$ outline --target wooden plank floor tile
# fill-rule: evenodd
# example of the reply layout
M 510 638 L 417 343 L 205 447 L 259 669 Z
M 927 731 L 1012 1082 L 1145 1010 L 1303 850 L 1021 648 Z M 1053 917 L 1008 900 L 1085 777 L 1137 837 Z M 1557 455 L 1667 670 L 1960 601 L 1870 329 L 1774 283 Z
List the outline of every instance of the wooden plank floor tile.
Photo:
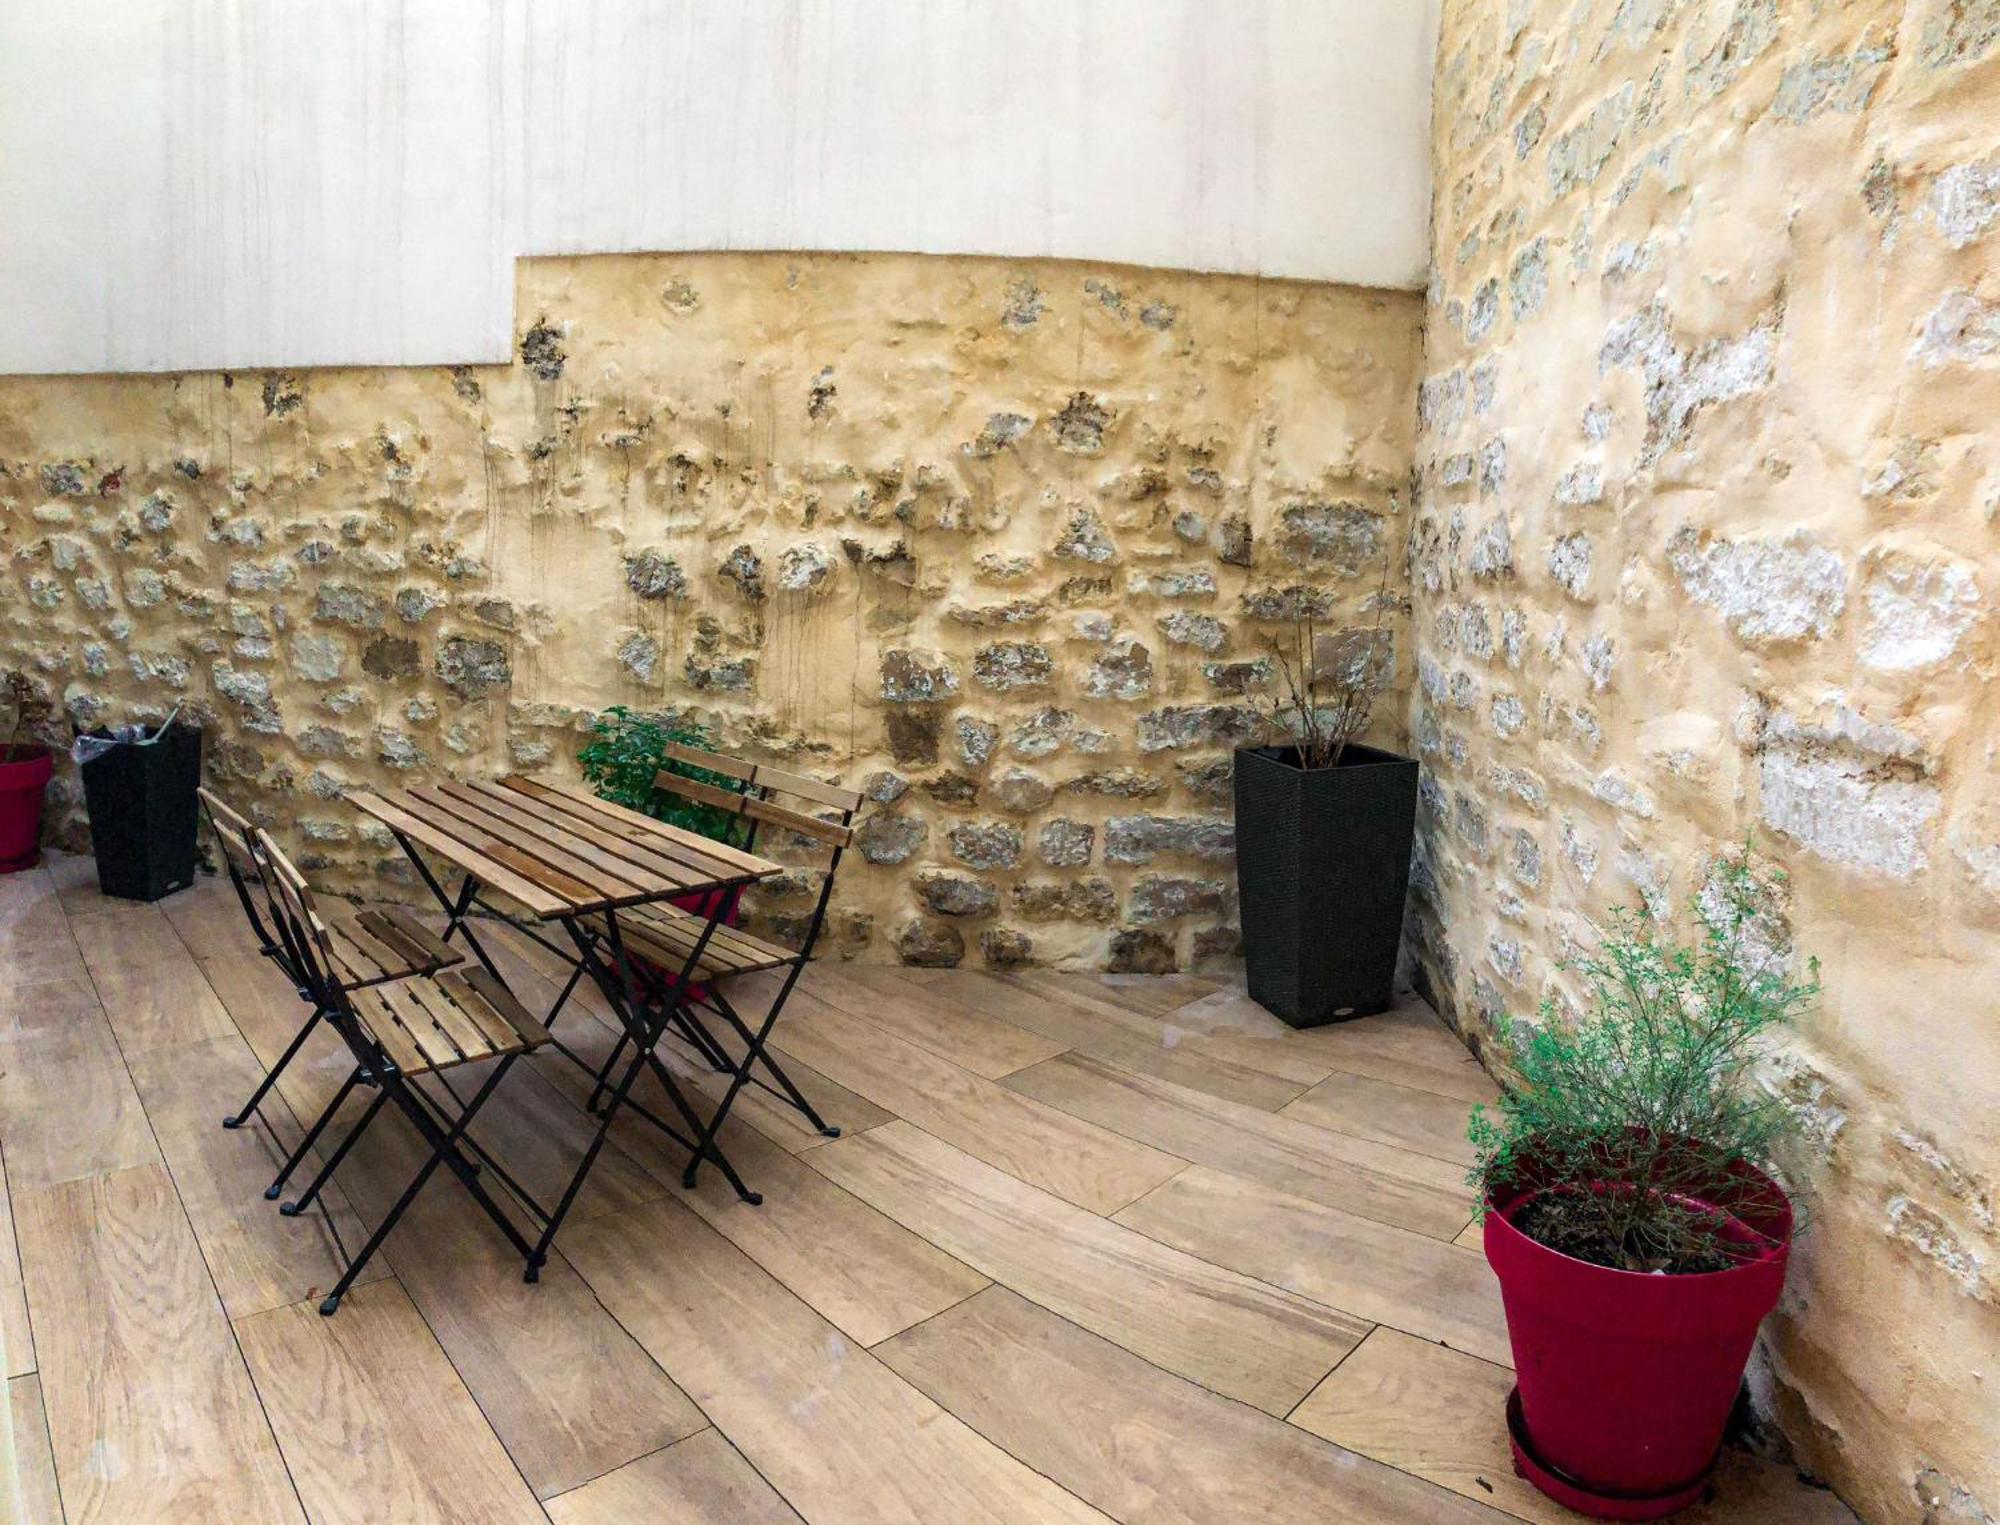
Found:
M 753 1466 L 812 1525 L 1017 1525 L 1026 1521 L 1065 1525 L 1105 1518 L 986 1441 L 841 1335 L 682 1205 L 662 1202 L 584 1225 L 568 1239 L 570 1256 L 601 1299 L 674 1376 Z M 661 1245 L 672 1245 L 671 1270 L 663 1274 Z
M 99 890 L 97 866 L 94 857 L 49 849 L 44 853 L 44 870 L 59 894 L 63 910 L 68 915 L 86 914 L 95 911 L 130 907 L 134 902 L 107 897 Z
M 1470 1525 L 1502 1519 L 1493 1511 L 1463 1502 L 1437 1487 L 1335 1448 L 1277 1418 L 1223 1398 L 1166 1372 L 999 1286 L 880 1346 L 878 1353 L 891 1367 L 995 1443 L 1126 1525 L 1211 1525 L 1218 1520 L 1316 1522 L 1320 1525 Z
M 1498 1286 L 1482 1254 L 1196 1165 L 1117 1215 L 1116 1220 L 1163 1242 L 1374 1323 L 1386 1324 L 1505 1365 L 1512 1362 Z
M 1263 1069 L 1310 1086 L 1331 1072 L 1331 1061 L 1320 1055 L 1310 1040 L 1237 990 L 1221 989 L 1159 1015 L 1152 1021 L 1179 1042 L 1250 1068 Z
M 1269 1112 L 1283 1106 L 1328 1072 L 1325 1067 L 1309 1060 L 1304 1075 L 1273 1074 L 1271 1065 L 1247 1066 L 1164 1025 L 1172 1019 L 1131 1010 L 1098 1000 L 1067 984 L 1050 984 L 1025 974 L 979 975 L 973 983 L 952 986 L 968 1004 L 1037 1030 L 1078 1052 Z
M 731 1112 L 789 1152 L 798 1153 L 828 1141 L 788 1099 L 783 1099 L 752 1083 L 740 1090 Z M 892 1119 L 890 1113 L 796 1059 L 784 1064 L 784 1069 L 825 1121 L 847 1133 L 860 1132 Z M 684 1040 L 672 1037 L 662 1050 L 662 1058 L 672 1072 L 712 1102 L 719 1101 L 731 1080 L 699 1058 Z M 740 1055 L 743 1045 L 734 1041 L 724 1045 L 732 1056 Z M 770 1077 L 759 1070 L 760 1077 L 768 1081 Z
M 558 1249 L 532 1286 L 523 1281 L 521 1260 L 496 1240 L 489 1252 L 439 1261 L 400 1252 L 394 1259 L 401 1281 L 534 1493 L 543 1499 L 567 1491 L 699 1430 L 708 1422 L 651 1357 L 609 1315 Z M 663 1272 L 671 1263 L 667 1246 L 660 1247 Z
M 1362 1075 L 1337 1070 L 1280 1111 L 1280 1115 L 1353 1136 L 1366 1138 L 1469 1166 L 1474 1154 L 1466 1134 L 1471 1105 L 1463 1100 Z
M 235 1030 L 229 1015 L 174 929 L 156 906 L 146 905 L 70 916 L 70 925 L 123 1052 L 132 1056 L 171 1046 L 232 1036 Z
M 1004 1086 L 1194 1161 L 1352 1212 L 1449 1240 L 1472 1215 L 1472 1194 L 1461 1167 L 1423 1155 L 1321 1129 L 1072 1053 L 1006 1078 Z
M 717 1430 L 708 1428 L 549 1502 L 546 1506 L 553 1525 L 630 1525 L 643 1519 L 681 1525 L 801 1525 L 799 1518 Z
M 367 1234 L 336 1179 L 322 1195 L 323 1210 L 285 1219 L 262 1194 L 302 1131 L 281 1097 L 268 1097 L 258 1120 L 234 1131 L 220 1127 L 221 1117 L 241 1103 L 261 1079 L 265 1070 L 238 1034 L 226 1038 L 150 1052 L 131 1059 L 131 1074 L 227 1312 L 233 1319 L 320 1295 L 337 1280 L 345 1263 L 338 1246 L 358 1247 Z M 370 1281 L 388 1273 L 379 1261 L 362 1272 Z
M 232 885 L 226 876 L 198 874 L 191 886 L 156 903 L 188 951 L 199 959 L 255 951 L 257 943 Z M 252 883 L 248 887 L 261 916 L 265 914 L 258 885 Z
M 1345 1447 L 1539 1525 L 1572 1525 L 1579 1517 L 1553 1503 L 1513 1472 L 1504 1408 L 1514 1377 L 1505 1369 L 1390 1329 L 1378 1329 L 1297 1409 L 1292 1422 Z M 1789 1469 L 1727 1450 L 1716 1474 L 1714 1499 L 1673 1518 L 1690 1525 L 1856 1525 L 1854 1517 L 1829 1494 L 1803 1487 Z
M 1158 1013 L 1172 1010 L 1213 993 L 1218 988 L 1214 983 L 1190 974 L 1136 976 L 1132 975 L 1036 970 L 1030 972 L 1036 981 L 1052 989 L 1069 989 L 1098 999 L 1107 1000 L 1139 1012 Z
M 63 1516 L 40 1381 L 35 1375 L 12 1378 L 7 1385 L 9 1420 L 19 1507 L 17 1517 L 21 1525 L 61 1525 Z
M 17 1246 L 4 1154 L 0 1154 L 0 1369 L 0 1377 L 12 1378 L 33 1372 L 36 1368 L 32 1333 Z
M 712 1163 L 704 1165 L 691 1192 L 681 1184 L 689 1152 L 639 1118 L 618 1122 L 613 1139 L 663 1185 L 848 1337 L 866 1346 L 950 1305 L 986 1285 L 985 1279 L 827 1180 L 757 1131 L 741 1125 L 732 1114 L 719 1141 L 748 1185 L 764 1197 L 760 1206 L 744 1203 Z M 552 1077 L 578 1098 L 587 1093 L 589 1082 L 556 1056 L 543 1061 Z M 579 1050 L 591 1058 L 608 1049 L 608 1033 L 593 1040 L 585 1034 Z M 640 1099 L 662 1113 L 667 1105 L 649 1080 Z
M 1460 1041 L 1428 1007 L 1415 1000 L 1386 1012 L 1303 1031 L 1296 1035 L 1303 1046 L 1338 1069 L 1441 1094 L 1468 1102 L 1491 1101 L 1498 1093 L 1497 1085 Z
M 164 1168 L 149 1166 L 15 1193 L 15 1209 L 57 1472 L 70 1525 L 128 1525 L 145 1520 L 302 1520 L 297 1501 L 185 1217 Z
M 804 1156 L 807 1162 L 984 1274 L 1170 1371 L 1282 1417 L 1367 1331 L 1366 1323 L 1204 1261 L 1063 1202 L 899 1121 Z
M 383 1254 L 538 1494 L 558 1493 L 682 1436 L 701 1424 L 681 1393 L 579 1282 L 557 1248 L 536 1286 L 522 1281 L 523 1261 L 460 1185 L 439 1171 L 386 1242 Z M 403 1118 L 385 1113 L 343 1165 L 339 1175 L 367 1228 L 373 1229 L 427 1152 Z M 598 1164 L 609 1169 L 605 1193 L 595 1195 L 596 1175 L 579 1200 L 580 1221 L 656 1197 L 662 1188 L 621 1154 L 607 1151 Z M 510 1169 L 524 1161 L 517 1121 L 486 1140 Z M 500 1199 L 525 1231 L 525 1215 L 502 1194 Z M 541 1082 L 518 1066 L 487 1111 L 517 1076 Z M 615 1184 L 627 1174 L 641 1183 L 636 1189 Z M 547 1200 L 546 1182 L 527 1182 Z
M 451 1522 L 455 1525 L 538 1525 L 545 1517 L 464 1386 L 399 1285 L 393 1279 L 355 1290 L 335 1317 L 324 1318 L 307 1302 L 236 1321 L 237 1333 L 295 1482 L 315 1525 L 374 1525 L 381 1521 Z
M 143 1111 L 93 986 L 86 979 L 15 986 L 0 984 L 0 1111 L 13 1192 L 91 1175 L 106 1174 L 159 1160 Z
M 821 964 L 813 966 L 805 983 L 820 1000 L 870 1021 L 987 1079 L 996 1079 L 1064 1051 L 1069 1043 L 1034 1032 L 961 1004 L 948 989 L 910 985 L 895 968 Z
M 1180 1170 L 1184 1160 L 1007 1089 L 801 992 L 790 1002 L 798 1019 L 784 1033 L 784 1056 L 796 1055 L 895 1114 L 1026 1182 L 1094 1212 L 1111 1213 Z
M 10 987 L 60 980 L 74 980 L 85 976 L 82 956 L 68 930 L 58 891 L 46 869 L 34 869 L 0 876 L 0 983 Z

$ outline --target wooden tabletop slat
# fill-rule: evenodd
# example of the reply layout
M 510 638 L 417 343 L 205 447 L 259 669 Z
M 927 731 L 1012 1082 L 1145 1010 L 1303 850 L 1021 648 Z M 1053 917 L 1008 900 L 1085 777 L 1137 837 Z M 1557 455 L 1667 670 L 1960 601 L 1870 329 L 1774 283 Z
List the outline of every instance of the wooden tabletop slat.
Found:
M 508 866 L 472 849 L 454 837 L 417 818 L 399 804 L 365 792 L 347 794 L 347 802 L 406 837 L 447 858 L 493 889 L 526 907 L 540 919 L 569 914 L 571 904 Z
M 545 810 L 566 823 L 588 824 L 667 856 L 710 883 L 742 881 L 755 875 L 736 861 L 732 849 L 726 854 L 722 845 L 613 806 L 597 809 L 607 803 L 562 792 L 537 780 L 511 778 L 503 781 L 503 786 L 528 798 L 536 809 Z
M 438 812 L 439 824 L 457 821 L 529 856 L 575 882 L 590 887 L 593 899 L 613 901 L 677 890 L 681 885 L 617 861 L 601 862 L 603 855 L 556 827 L 500 813 L 478 798 L 445 786 L 412 790 L 412 797 Z
M 625 887 L 611 891 L 543 859 L 506 838 L 464 817 L 455 802 L 443 801 L 422 788 L 405 791 L 406 809 L 423 819 L 437 832 L 464 845 L 469 850 L 501 865 L 566 902 L 566 910 L 585 908 L 619 898 Z
M 677 893 L 691 886 L 710 883 L 716 876 L 714 863 L 698 869 L 665 849 L 665 844 L 645 832 L 618 830 L 613 824 L 568 813 L 500 783 L 475 781 L 450 787 L 465 795 L 475 795 L 498 811 L 501 806 L 588 843 L 611 856 L 672 881 Z
M 691 884 L 701 882 L 701 877 L 676 861 L 600 831 L 586 823 L 540 810 L 517 792 L 486 784 L 441 784 L 438 791 L 480 809 L 489 818 L 510 823 L 523 832 L 561 848 L 567 855 L 648 893 L 678 893 Z
M 613 805 L 572 787 L 551 781 L 511 777 L 492 783 L 441 783 L 380 796 L 362 791 L 348 796 L 355 807 L 467 872 L 490 889 L 523 905 L 541 921 L 607 910 L 741 883 L 780 872 L 781 865 Z
M 599 798 L 579 788 L 550 779 L 513 776 L 500 781 L 506 786 L 537 797 L 548 805 L 613 828 L 638 829 L 674 855 L 730 865 L 736 872 L 717 878 L 759 877 L 780 871 L 780 865 L 722 842 L 705 838 Z

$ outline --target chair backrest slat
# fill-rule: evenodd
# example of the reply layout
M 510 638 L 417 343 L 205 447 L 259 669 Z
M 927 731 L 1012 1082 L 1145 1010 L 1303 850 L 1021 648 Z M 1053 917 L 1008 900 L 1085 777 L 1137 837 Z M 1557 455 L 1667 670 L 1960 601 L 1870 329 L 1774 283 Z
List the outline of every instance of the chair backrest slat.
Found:
M 268 871 L 267 879 L 290 916 L 323 952 L 331 952 L 331 933 L 325 922 L 319 917 L 310 887 L 304 877 L 286 856 L 268 832 L 258 828 L 254 838 L 257 855 Z
M 203 786 L 197 790 L 198 798 L 208 814 L 216 835 L 226 853 L 233 859 L 255 869 L 250 846 L 254 829 L 248 820 Z
M 825 783 L 806 776 L 674 743 L 666 747 L 667 755 L 673 760 L 738 779 L 765 791 L 794 795 L 821 805 L 830 806 L 849 814 L 858 809 L 863 799 L 861 792 Z
M 845 824 L 825 821 L 800 811 L 747 794 L 739 794 L 662 770 L 655 778 L 655 787 L 735 815 L 781 827 L 828 843 L 838 848 L 844 848 L 852 841 L 853 829 Z

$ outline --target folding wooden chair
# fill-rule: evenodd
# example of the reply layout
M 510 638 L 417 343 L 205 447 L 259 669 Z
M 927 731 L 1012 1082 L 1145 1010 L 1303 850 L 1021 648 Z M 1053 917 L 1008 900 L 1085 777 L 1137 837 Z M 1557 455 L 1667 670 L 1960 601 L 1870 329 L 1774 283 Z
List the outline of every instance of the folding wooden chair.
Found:
M 468 1147 L 539 1217 L 533 1201 L 468 1135 L 469 1126 L 516 1060 L 549 1041 L 549 1034 L 496 978 L 481 967 L 354 983 L 341 963 L 346 956 L 333 930 L 320 916 L 307 882 L 266 832 L 256 831 L 252 842 L 289 940 L 297 949 L 314 1007 L 350 1046 L 356 1066 L 285 1166 L 288 1175 L 357 1086 L 371 1086 L 376 1093 L 301 1195 L 279 1209 L 290 1217 L 308 1208 L 385 1105 L 394 1102 L 431 1147 L 426 1159 L 320 1305 L 320 1313 L 331 1316 L 351 1284 L 440 1165 L 447 1165 L 525 1259 L 533 1248 L 479 1180 L 480 1167 L 463 1152 Z M 444 1077 L 447 1070 L 478 1061 L 495 1061 L 468 1100 Z M 436 1077 L 451 1105 L 414 1083 L 422 1077 Z
M 651 904 L 618 911 L 618 928 L 625 949 L 653 967 L 648 995 L 715 1070 L 733 1076 L 684 1172 L 684 1184 L 692 1188 L 701 1159 L 709 1152 L 743 1085 L 754 1084 L 797 1108 L 825 1137 L 838 1137 L 841 1129 L 826 1122 L 765 1047 L 782 1009 L 810 959 L 828 907 L 839 862 L 854 836 L 853 820 L 864 798 L 860 793 L 795 774 L 676 744 L 667 749 L 672 760 L 738 781 L 735 792 L 665 771 L 656 775 L 654 787 L 725 811 L 747 823 L 749 833 L 737 846 L 754 851 L 759 832 L 768 826 L 830 850 L 819 895 L 799 948 L 788 948 L 737 927 L 718 924 L 710 932 L 707 916 L 668 904 Z M 718 984 L 733 976 L 783 970 L 777 991 L 753 1028 Z M 623 1036 L 599 1073 L 589 1104 L 594 1109 L 630 1039 Z M 719 1017 L 743 1047 L 737 1061 L 699 1014 L 704 1010 Z
M 256 1113 L 266 1095 L 326 1014 L 312 997 L 302 949 L 293 946 L 291 929 L 279 909 L 256 844 L 256 830 L 249 821 L 204 787 L 197 793 L 221 848 L 224 865 L 260 953 L 278 967 L 311 1009 L 308 1018 L 241 1108 L 222 1119 L 225 1129 L 238 1129 Z M 337 979 L 350 990 L 427 974 L 459 964 L 464 958 L 403 909 L 390 907 L 364 910 L 351 925 L 330 924 L 331 966 Z M 274 1200 L 281 1193 L 286 1176 L 281 1174 L 266 1195 Z

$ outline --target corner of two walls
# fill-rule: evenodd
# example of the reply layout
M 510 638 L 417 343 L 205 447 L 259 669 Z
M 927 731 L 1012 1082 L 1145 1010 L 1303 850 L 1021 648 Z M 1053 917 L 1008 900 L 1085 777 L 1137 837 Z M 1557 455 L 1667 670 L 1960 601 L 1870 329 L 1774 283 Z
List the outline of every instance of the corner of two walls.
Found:
M 1987 1521 L 2000 1505 L 2000 775 L 1994 603 L 2000 577 L 2000 7 L 1960 0 L 1803 6 L 1748 0 L 1579 6 L 1567 0 L 1451 0 L 1443 18 L 1436 97 L 1434 240 L 1410 550 L 1415 686 L 1407 710 L 1425 774 L 1410 942 L 1425 985 L 1476 1046 L 1494 1013 L 1581 1002 L 1561 962 L 1612 904 L 1679 905 L 1702 888 L 1716 856 L 1750 837 L 1789 874 L 1773 935 L 1783 957 L 1820 957 L 1825 992 L 1769 1075 L 1804 1123 L 1803 1149 L 1787 1166 L 1814 1214 L 1753 1376 L 1800 1459 L 1871 1520 Z
M 160 716 L 178 702 L 209 729 L 209 779 L 288 838 L 321 883 L 360 891 L 409 886 L 396 846 L 339 801 L 345 789 L 571 767 L 592 714 L 610 704 L 693 715 L 725 746 L 866 787 L 869 817 L 840 874 L 828 948 L 837 955 L 932 964 L 1052 964 L 1152 971 L 1199 966 L 1236 953 L 1229 758 L 1254 723 L 1242 691 L 1292 616 L 1313 614 L 1330 659 L 1369 663 L 1389 693 L 1408 688 L 1402 565 L 1421 298 L 1412 293 L 1054 262 L 919 256 L 726 254 L 535 259 L 521 264 L 516 358 L 510 366 L 0 380 L 0 662 L 26 667 L 79 724 Z M 803 870 L 762 893 L 752 914 L 780 930 L 811 905 L 817 883 Z M 61 777 L 52 810 L 57 838 L 82 843 L 74 777 Z M 1401 743 L 1401 704 L 1384 699 L 1376 734 Z

